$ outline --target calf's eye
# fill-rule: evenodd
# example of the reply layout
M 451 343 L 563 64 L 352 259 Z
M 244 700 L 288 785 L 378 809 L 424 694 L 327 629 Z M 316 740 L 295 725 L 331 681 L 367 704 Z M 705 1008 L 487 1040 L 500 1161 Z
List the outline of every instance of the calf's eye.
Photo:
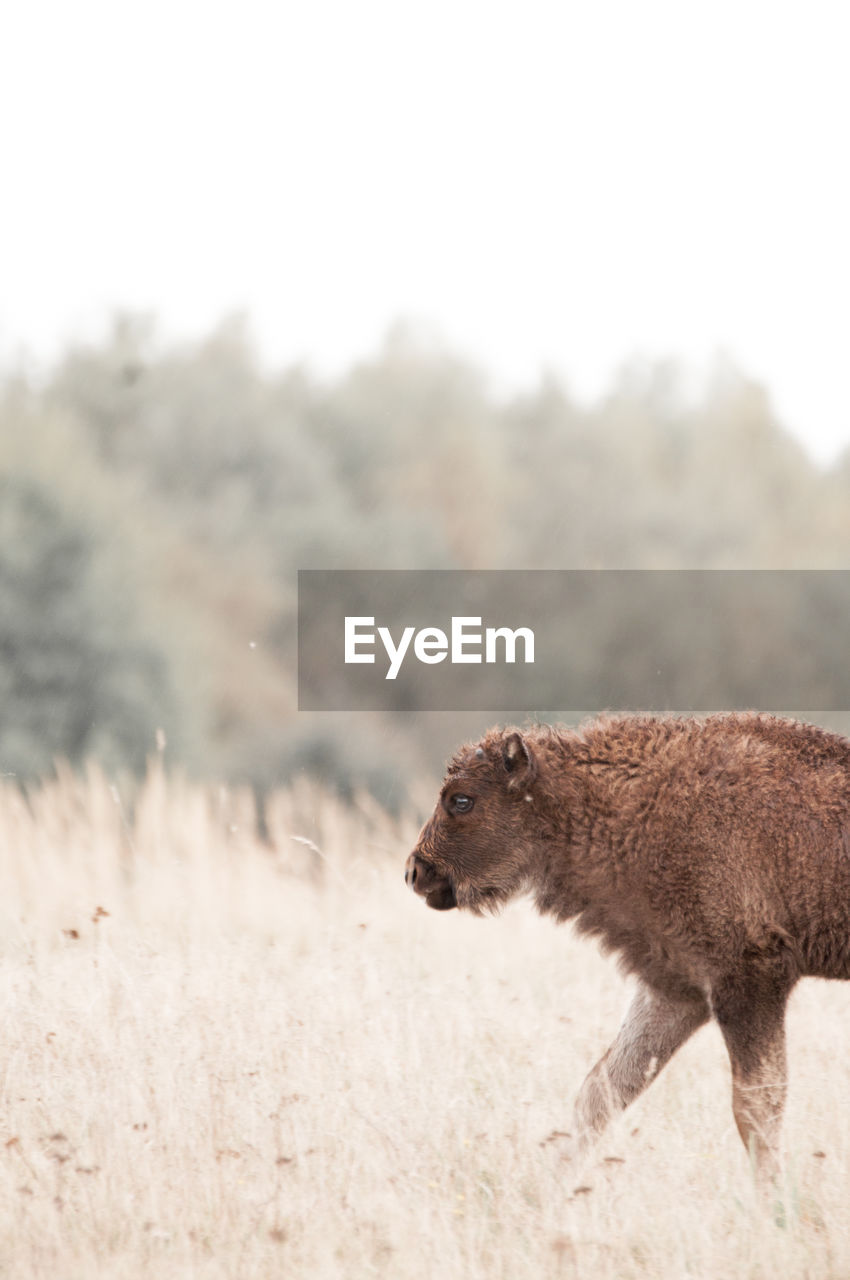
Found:
M 454 795 L 451 800 L 450 805 L 452 811 L 456 813 L 464 813 L 468 812 L 472 809 L 474 802 L 473 798 L 463 795 Z

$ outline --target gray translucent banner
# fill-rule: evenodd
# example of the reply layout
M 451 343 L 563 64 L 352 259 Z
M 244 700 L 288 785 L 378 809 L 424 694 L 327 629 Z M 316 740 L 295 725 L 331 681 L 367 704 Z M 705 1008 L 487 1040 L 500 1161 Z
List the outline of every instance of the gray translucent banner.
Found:
M 495 711 L 527 715 L 557 709 L 594 713 L 604 708 L 661 711 L 740 709 L 812 713 L 850 710 L 850 571 L 650 571 L 630 570 L 500 571 L 315 571 L 299 571 L 299 709 L 304 710 Z

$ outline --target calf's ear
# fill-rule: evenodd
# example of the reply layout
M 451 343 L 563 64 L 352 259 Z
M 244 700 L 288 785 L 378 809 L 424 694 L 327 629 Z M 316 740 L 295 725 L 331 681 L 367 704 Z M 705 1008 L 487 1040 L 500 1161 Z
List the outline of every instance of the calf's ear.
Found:
M 505 769 L 509 776 L 508 785 L 509 789 L 516 790 L 529 786 L 536 774 L 536 763 L 532 750 L 521 733 L 513 731 L 505 739 L 503 745 L 503 761 Z

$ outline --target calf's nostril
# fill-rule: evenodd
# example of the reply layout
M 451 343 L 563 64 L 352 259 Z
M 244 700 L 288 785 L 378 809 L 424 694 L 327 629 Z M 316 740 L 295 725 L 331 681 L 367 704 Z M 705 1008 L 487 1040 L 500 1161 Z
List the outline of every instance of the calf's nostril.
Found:
M 410 881 L 409 881 L 411 885 L 415 884 L 417 875 L 417 870 L 415 866 L 410 870 Z

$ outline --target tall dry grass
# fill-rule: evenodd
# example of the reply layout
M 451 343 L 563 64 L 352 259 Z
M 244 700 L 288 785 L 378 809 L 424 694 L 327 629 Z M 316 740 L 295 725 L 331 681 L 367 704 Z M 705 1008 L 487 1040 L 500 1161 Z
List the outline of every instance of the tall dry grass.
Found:
M 570 1097 L 615 1028 L 627 993 L 611 961 L 520 905 L 494 921 L 430 912 L 403 889 L 402 867 L 416 824 L 395 823 L 363 801 L 351 809 L 308 785 L 275 796 L 268 812 L 273 848 L 256 841 L 249 795 L 189 785 L 156 769 L 131 802 L 94 770 L 82 782 L 64 774 L 25 801 L 12 784 L 0 793 L 2 1090 L 0 1117 L 0 1274 L 4 1277 L 365 1277 L 536 1280 L 541 1277 L 847 1277 L 850 1273 L 850 986 L 803 983 L 790 1013 L 792 1089 L 787 1124 L 787 1225 L 778 1228 L 756 1214 L 745 1158 L 730 1115 L 728 1068 L 716 1028 L 702 1030 L 616 1128 L 579 1184 L 545 1137 L 568 1124 Z

